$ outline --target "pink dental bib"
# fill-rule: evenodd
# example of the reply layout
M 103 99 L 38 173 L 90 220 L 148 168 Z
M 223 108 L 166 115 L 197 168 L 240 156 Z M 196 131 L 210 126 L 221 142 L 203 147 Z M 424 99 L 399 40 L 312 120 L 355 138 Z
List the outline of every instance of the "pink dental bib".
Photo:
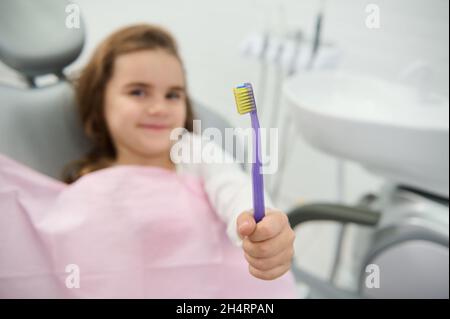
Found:
M 98 171 L 85 176 L 73 184 L 66 185 L 43 175 L 0 155 L 0 298 L 295 298 L 295 286 L 291 273 L 273 281 L 262 281 L 251 276 L 242 249 L 233 245 L 225 234 L 226 226 L 214 212 L 203 189 L 202 180 L 195 176 L 184 175 L 158 168 L 131 166 L 118 166 Z

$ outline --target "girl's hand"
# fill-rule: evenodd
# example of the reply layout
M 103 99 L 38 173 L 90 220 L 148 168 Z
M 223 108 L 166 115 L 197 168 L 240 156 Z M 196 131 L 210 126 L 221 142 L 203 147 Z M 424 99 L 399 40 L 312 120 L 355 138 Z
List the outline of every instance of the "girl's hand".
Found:
M 280 211 L 272 209 L 266 209 L 265 216 L 257 225 L 251 212 L 244 212 L 240 214 L 237 220 L 237 226 L 238 232 L 243 241 L 243 248 L 245 257 L 249 264 L 249 272 L 255 277 L 265 280 L 273 280 L 285 274 L 291 267 L 292 258 L 294 253 L 293 245 L 295 238 L 295 234 L 289 224 L 286 214 Z

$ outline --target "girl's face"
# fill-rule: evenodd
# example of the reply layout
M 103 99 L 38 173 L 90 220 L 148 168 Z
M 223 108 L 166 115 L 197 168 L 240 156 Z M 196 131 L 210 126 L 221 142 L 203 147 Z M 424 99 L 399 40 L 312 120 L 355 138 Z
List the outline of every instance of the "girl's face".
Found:
M 133 163 L 144 163 L 146 159 L 159 158 L 168 158 L 172 142 L 170 138 L 170 131 L 177 127 L 184 127 L 186 116 L 186 98 L 184 74 L 181 64 L 176 57 L 162 50 L 143 50 L 120 55 L 114 61 L 114 71 L 112 77 L 107 85 L 105 93 L 105 116 L 110 134 L 116 148 L 118 162 Z

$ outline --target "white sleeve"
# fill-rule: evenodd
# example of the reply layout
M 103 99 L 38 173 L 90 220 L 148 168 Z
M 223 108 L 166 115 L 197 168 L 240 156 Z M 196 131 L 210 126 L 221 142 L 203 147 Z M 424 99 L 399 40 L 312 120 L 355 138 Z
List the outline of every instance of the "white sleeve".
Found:
M 251 178 L 243 169 L 240 164 L 235 162 L 233 157 L 218 145 L 211 141 L 202 140 L 199 136 L 191 134 L 192 138 L 202 145 L 203 152 L 207 146 L 208 150 L 207 153 L 211 155 L 210 160 L 205 162 L 204 159 L 199 163 L 184 163 L 180 164 L 181 170 L 197 174 L 203 178 L 205 191 L 213 207 L 219 216 L 227 225 L 227 234 L 232 242 L 239 246 L 243 243 L 238 234 L 236 224 L 237 218 L 242 212 L 253 209 L 253 203 L 252 182 Z M 265 194 L 265 202 L 267 207 L 273 207 L 267 193 Z M 218 162 L 212 162 L 212 157 L 222 161 Z

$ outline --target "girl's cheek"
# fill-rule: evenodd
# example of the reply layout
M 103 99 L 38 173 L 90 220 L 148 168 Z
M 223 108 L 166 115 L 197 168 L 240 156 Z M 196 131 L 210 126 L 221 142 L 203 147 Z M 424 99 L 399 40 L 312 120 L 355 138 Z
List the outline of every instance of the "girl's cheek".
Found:
M 116 106 L 116 116 L 118 121 L 123 122 L 122 124 L 126 124 L 126 122 L 132 121 L 136 119 L 138 116 L 140 112 L 140 107 L 135 103 L 129 99 L 127 98 L 123 98 L 118 101 L 119 102 Z
M 180 107 L 177 114 L 177 127 L 183 127 L 186 121 L 187 113 L 187 106 L 184 102 Z
M 116 104 L 115 102 L 114 105 L 109 105 L 107 111 L 107 115 L 106 117 L 110 128 L 114 133 L 119 134 L 125 128 L 135 122 L 136 115 L 132 108 L 128 107 L 125 101 L 116 100 Z

